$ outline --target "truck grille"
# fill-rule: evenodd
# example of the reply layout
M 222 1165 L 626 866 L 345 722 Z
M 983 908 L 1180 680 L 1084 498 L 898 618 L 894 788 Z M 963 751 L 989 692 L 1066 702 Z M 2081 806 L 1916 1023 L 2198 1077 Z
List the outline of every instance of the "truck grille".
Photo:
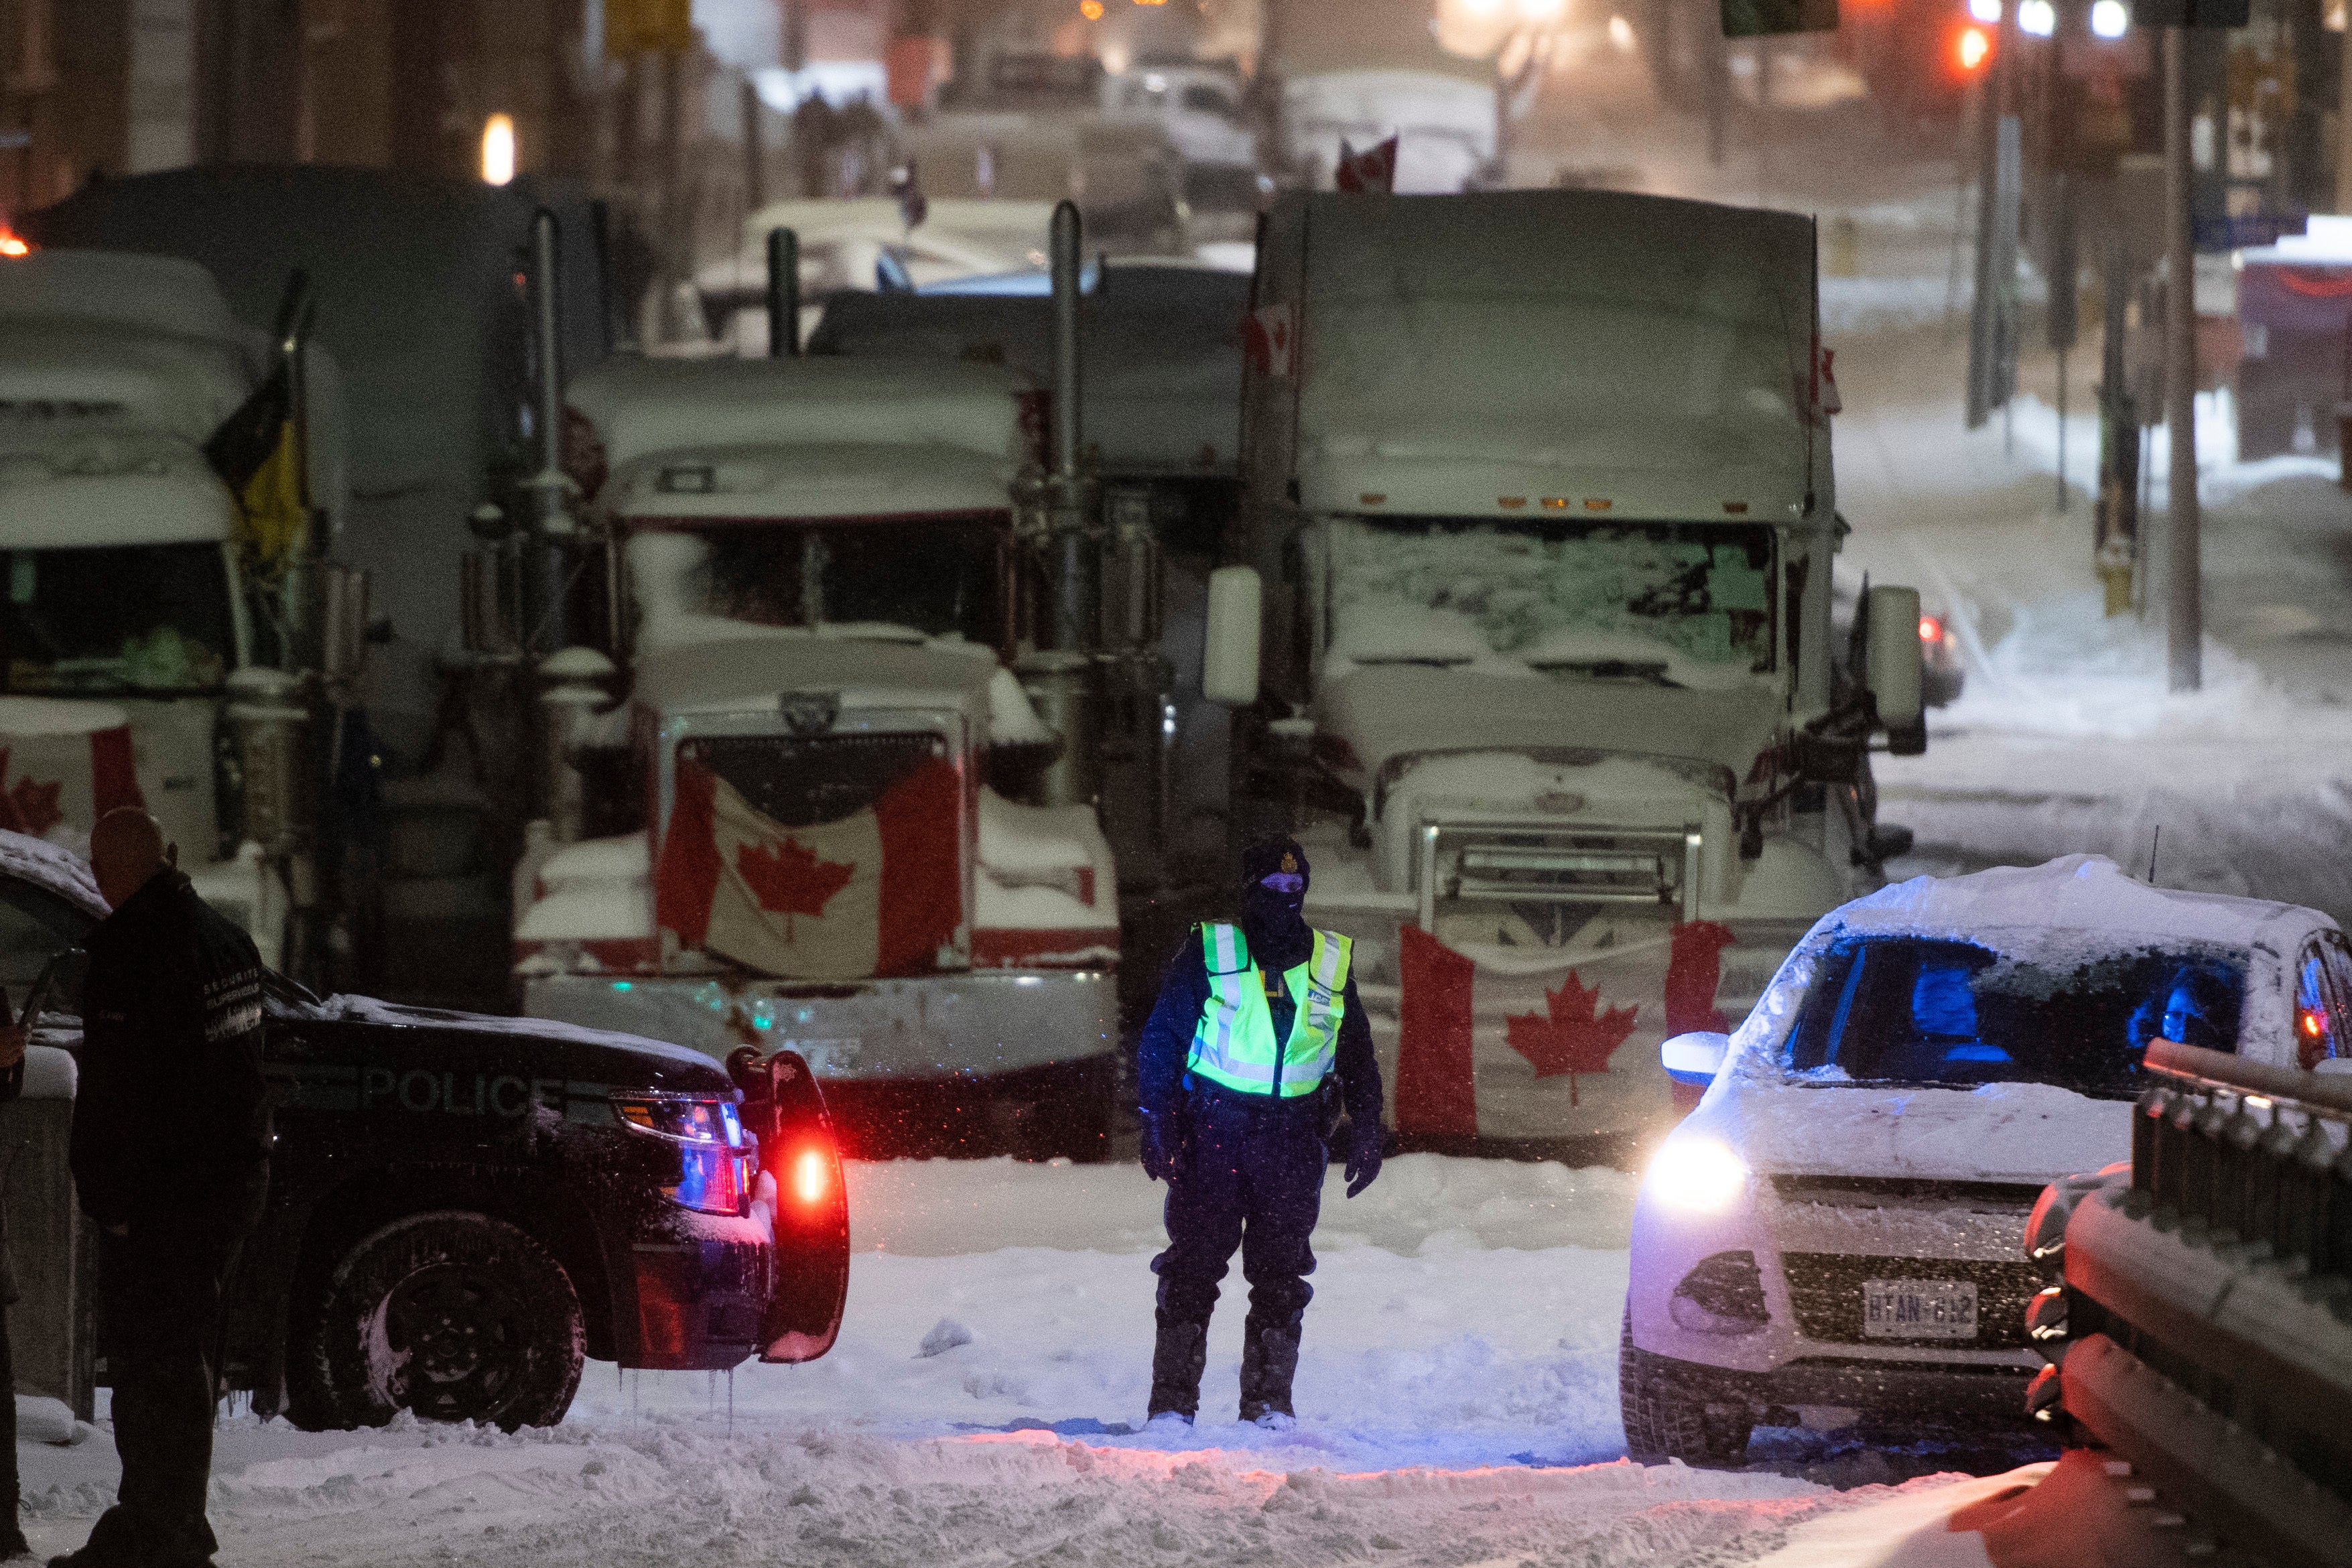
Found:
M 1795 1314 L 1804 1337 L 1818 1342 L 1884 1345 L 1931 1345 L 1948 1349 L 2014 1350 L 2029 1346 L 2023 1317 L 2028 1304 L 2045 1281 L 2030 1262 L 1877 1257 L 1827 1253 L 1787 1253 L 1781 1258 Z M 1972 1280 L 1978 1287 L 1978 1337 L 1969 1341 L 1868 1337 L 1864 1332 L 1864 1286 L 1868 1279 Z
M 678 759 L 698 763 L 732 786 L 752 808 L 786 827 L 805 827 L 842 820 L 870 807 L 880 795 L 928 761 L 950 757 L 947 739 L 931 731 L 811 736 L 776 735 L 690 738 L 678 743 Z
M 1701 837 L 1696 829 L 1570 831 L 1547 826 L 1462 826 L 1426 824 L 1423 826 L 1418 886 L 1424 928 L 1430 924 L 1439 902 L 1465 901 L 1612 904 L 1675 908 L 1688 919 L 1696 914 Z

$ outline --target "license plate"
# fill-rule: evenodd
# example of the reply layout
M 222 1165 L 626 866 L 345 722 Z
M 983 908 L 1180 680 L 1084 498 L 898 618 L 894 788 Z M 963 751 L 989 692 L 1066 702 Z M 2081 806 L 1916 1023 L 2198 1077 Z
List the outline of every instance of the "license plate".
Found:
M 1865 1338 L 1974 1340 L 1978 1333 L 1978 1289 L 1975 1282 L 1946 1280 L 1873 1280 L 1863 1283 L 1863 1326 Z

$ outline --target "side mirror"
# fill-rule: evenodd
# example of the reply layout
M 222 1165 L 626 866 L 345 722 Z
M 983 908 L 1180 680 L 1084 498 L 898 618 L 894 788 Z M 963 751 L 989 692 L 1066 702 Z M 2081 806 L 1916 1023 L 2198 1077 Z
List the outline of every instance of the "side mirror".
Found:
M 1864 611 L 1867 619 L 1865 680 L 1874 700 L 1879 721 L 1889 736 L 1889 750 L 1896 754 L 1917 754 L 1925 750 L 1924 708 L 1922 699 L 1922 656 L 1919 642 L 1920 602 L 1916 589 L 1882 585 L 1871 589 Z
M 1692 1032 L 1671 1037 L 1661 1045 L 1661 1060 L 1668 1075 L 1679 1086 L 1703 1088 L 1713 1082 L 1725 1059 L 1729 1043 L 1727 1034 L 1710 1032 Z
M 1208 700 L 1228 707 L 1249 707 L 1259 697 L 1263 588 L 1258 572 L 1248 566 L 1226 566 L 1210 574 L 1202 689 Z

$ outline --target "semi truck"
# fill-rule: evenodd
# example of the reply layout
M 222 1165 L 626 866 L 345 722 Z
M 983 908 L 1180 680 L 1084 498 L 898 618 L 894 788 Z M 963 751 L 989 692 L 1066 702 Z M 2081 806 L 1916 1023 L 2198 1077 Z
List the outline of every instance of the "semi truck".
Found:
M 1207 575 L 1237 504 L 1241 322 L 1247 307 L 1248 277 L 1201 266 L 1133 258 L 1102 263 L 1082 301 L 1084 426 L 1088 463 L 1102 489 L 1104 526 L 1118 542 L 1113 557 L 1143 568 L 1114 584 L 1105 596 L 1119 640 L 1139 652 L 1107 672 L 1101 811 L 1126 889 L 1159 890 L 1223 876 L 1226 715 L 1201 699 L 1199 682 Z M 827 300 L 807 352 L 856 358 L 920 355 L 949 363 L 1005 363 L 1042 384 L 1051 378 L 1054 310 L 1036 273 L 967 281 L 946 292 L 839 293 Z
M 302 971 L 323 959 L 314 774 L 322 729 L 352 670 L 363 586 L 322 560 L 342 495 L 340 405 L 331 362 L 309 342 L 296 297 L 277 337 L 238 325 L 205 268 L 176 258 L 37 248 L 0 262 L 0 509 L 7 593 L 0 616 L 0 826 L 79 850 L 99 815 L 119 805 L 143 805 L 157 816 L 205 896 L 247 927 L 268 961 Z M 259 542 L 206 447 L 276 373 L 289 376 L 285 424 L 308 455 L 307 537 Z
M 1742 1013 L 1810 922 L 1869 883 L 1906 837 L 1875 823 L 1868 748 L 1922 749 L 1916 594 L 1870 588 L 1850 648 L 1832 635 L 1831 562 L 1839 545 L 1830 419 L 1836 395 L 1816 333 L 1814 229 L 1806 217 L 1663 198 L 1564 191 L 1414 196 L 1293 193 L 1270 214 L 1255 277 L 1243 405 L 1243 506 L 1234 547 L 1211 585 L 1204 689 L 1236 708 L 1236 827 L 1296 826 L 1314 857 L 1309 918 L 1350 931 L 1391 1075 L 1395 1130 L 1412 1144 L 1531 1145 L 1588 1158 L 1623 1157 L 1675 1115 L 1658 1040 Z
M 853 1152 L 1104 1153 L 1111 1128 L 1118 1026 L 1119 871 L 1098 819 L 1103 550 L 1078 459 L 1076 397 L 1045 403 L 1029 379 L 1000 366 L 785 354 L 753 360 L 614 360 L 566 387 L 571 463 L 604 566 L 607 636 L 544 660 L 549 814 L 517 874 L 516 964 L 528 1014 L 669 1039 L 722 1058 L 743 1044 L 797 1051 L 817 1074 Z M 1057 368 L 1075 366 L 1076 214 L 1066 206 L 1055 234 L 1072 335 Z

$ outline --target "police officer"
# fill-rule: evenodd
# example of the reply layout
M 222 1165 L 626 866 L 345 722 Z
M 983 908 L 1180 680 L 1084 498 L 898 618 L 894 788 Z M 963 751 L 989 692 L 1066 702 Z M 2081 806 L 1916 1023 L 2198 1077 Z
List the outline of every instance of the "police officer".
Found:
M 100 1228 L 100 1328 L 112 1388 L 111 1413 L 122 1472 L 117 1498 L 78 1552 L 50 1560 L 54 1568 L 186 1568 L 210 1563 L 217 1542 L 205 1517 L 215 1400 L 215 1352 L 226 1293 L 239 1250 L 262 1205 L 269 1137 L 260 1060 L 263 973 L 251 940 L 197 897 L 152 817 L 128 807 L 101 817 L 91 837 L 92 870 L 113 913 L 89 933 L 83 1002 L 84 1037 L 69 1157 L 81 1206 Z
M 1160 1279 L 1150 1418 L 1190 1425 L 1197 1413 L 1208 1323 L 1236 1247 L 1251 1289 L 1241 1373 L 1241 1418 L 1275 1428 L 1293 1424 L 1292 1388 L 1314 1261 L 1311 1247 L 1339 1101 L 1352 1130 L 1345 1173 L 1349 1198 L 1374 1181 L 1381 1165 L 1381 1084 L 1368 1026 L 1350 971 L 1350 939 L 1306 926 L 1301 914 L 1310 868 L 1297 842 L 1285 837 L 1257 844 L 1244 857 L 1243 920 L 1198 925 L 1169 968 L 1139 1049 L 1144 1169 L 1169 1185 L 1164 1212 L 1170 1245 L 1151 1265 Z

